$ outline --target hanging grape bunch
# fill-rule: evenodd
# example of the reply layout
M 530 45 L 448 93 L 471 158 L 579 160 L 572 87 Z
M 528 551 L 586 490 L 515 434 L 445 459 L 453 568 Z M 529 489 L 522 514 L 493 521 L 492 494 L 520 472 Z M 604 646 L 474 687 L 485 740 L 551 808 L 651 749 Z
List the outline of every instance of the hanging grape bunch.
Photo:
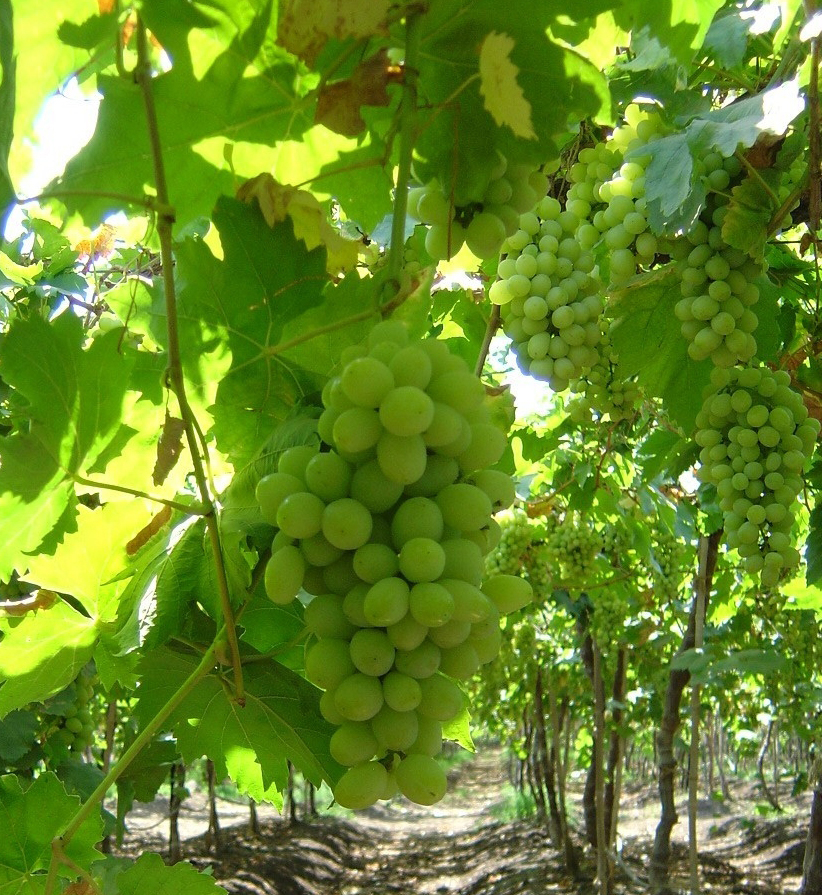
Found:
M 436 180 L 410 190 L 407 215 L 429 226 L 425 241 L 426 251 L 435 260 L 446 260 L 452 258 L 465 243 L 472 253 L 480 259 L 492 258 L 498 254 L 506 237 L 518 229 L 519 215 L 532 209 L 547 191 L 547 177 L 532 165 L 510 165 L 505 157 L 498 153 L 498 163 L 492 172 L 484 193 L 478 200 L 457 206 Z
M 498 280 L 491 285 L 488 295 L 491 301 L 500 306 L 504 332 L 512 340 L 514 352 L 522 369 L 539 379 L 547 380 L 556 392 L 568 388 L 568 383 L 596 364 L 599 359 L 598 347 L 601 337 L 599 318 L 603 308 L 598 281 L 592 274 L 596 265 L 591 251 L 583 251 L 573 236 L 579 221 L 572 213 L 565 211 L 555 198 L 543 198 L 534 211 L 520 215 L 519 229 L 502 244 L 505 256 L 498 265 Z
M 792 507 L 803 485 L 801 474 L 806 461 L 813 452 L 820 425 L 816 419 L 810 418 L 799 394 L 791 389 L 789 373 L 773 370 L 763 367 L 715 369 L 697 423 L 696 442 L 701 447 L 699 476 L 702 480 L 715 486 L 723 514 L 728 546 L 738 550 L 748 573 L 760 574 L 763 587 L 776 586 L 783 570 L 796 568 L 801 558 L 792 541 L 791 532 L 794 521 Z
M 305 658 L 305 677 L 325 691 L 319 705 L 325 718 L 337 728 L 330 743 L 332 757 L 349 768 L 335 788 L 335 799 L 346 808 L 361 809 L 399 790 L 412 801 L 431 805 L 445 795 L 446 778 L 435 757 L 441 750 L 444 724 L 461 715 L 465 699 L 458 684 L 496 656 L 500 645 L 499 617 L 531 601 L 528 585 L 510 574 L 483 578 L 484 557 L 499 537 L 492 513 L 514 502 L 512 478 L 493 468 L 506 448 L 506 435 L 491 423 L 483 385 L 445 344 L 434 339 L 410 340 L 404 325 L 389 320 L 374 327 L 366 343 L 347 352 L 339 375 L 329 382 L 323 394 L 325 409 L 317 425 L 324 447 L 302 446 L 283 452 L 276 472 L 261 479 L 256 492 L 264 518 L 278 528 L 265 574 L 266 593 L 276 603 L 289 604 L 302 590 L 311 597 L 305 609 L 305 624 L 312 636 Z

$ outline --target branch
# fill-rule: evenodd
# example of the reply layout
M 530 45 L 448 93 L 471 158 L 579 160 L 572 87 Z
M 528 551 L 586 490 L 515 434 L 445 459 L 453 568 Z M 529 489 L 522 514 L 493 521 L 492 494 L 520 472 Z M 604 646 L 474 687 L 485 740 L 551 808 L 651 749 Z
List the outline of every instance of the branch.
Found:
M 177 398 L 191 457 L 198 489 L 204 509 L 209 538 L 214 556 L 219 595 L 233 665 L 236 701 L 240 705 L 244 704 L 243 674 L 226 570 L 221 548 L 218 521 L 215 515 L 207 477 L 200 449 L 194 415 L 187 399 L 180 349 L 175 282 L 173 274 L 173 235 L 174 213 L 169 201 L 162 148 L 154 99 L 148 39 L 144 21 L 139 15 L 137 21 L 138 57 L 135 78 L 143 97 L 159 207 L 167 210 L 158 214 L 157 229 L 161 249 L 168 341 L 168 373 L 170 384 Z
M 408 15 L 406 21 L 406 36 L 403 91 L 399 113 L 399 158 L 394 198 L 391 240 L 388 267 L 389 279 L 399 282 L 402 269 L 408 192 L 414 144 L 417 107 L 417 84 L 420 43 L 420 13 L 414 12 Z
M 477 360 L 474 372 L 477 377 L 481 376 L 490 349 L 490 345 L 493 338 L 500 325 L 501 319 L 500 305 L 493 304 L 486 330 Z
M 127 494 L 161 504 L 190 515 L 197 515 L 204 516 L 213 512 L 213 506 L 207 507 L 197 503 L 189 504 L 156 496 L 140 490 L 121 485 L 91 480 L 76 474 L 71 477 L 78 484 L 86 487 L 117 492 Z

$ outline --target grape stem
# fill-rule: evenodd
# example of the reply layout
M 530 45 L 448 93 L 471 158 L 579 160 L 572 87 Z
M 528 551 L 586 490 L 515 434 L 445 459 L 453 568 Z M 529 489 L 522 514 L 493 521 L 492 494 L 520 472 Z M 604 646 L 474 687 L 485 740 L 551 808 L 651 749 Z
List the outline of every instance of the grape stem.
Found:
M 130 495 L 163 505 L 190 515 L 204 516 L 213 511 L 213 508 L 208 508 L 198 503 L 189 504 L 165 498 L 126 486 L 92 480 L 74 473 L 73 479 L 76 483 L 85 487 L 112 491 Z
M 493 305 L 475 367 L 474 373 L 477 377 L 481 376 L 490 349 L 490 345 L 493 338 L 500 325 L 501 318 L 500 305 Z
M 137 16 L 138 60 L 133 76 L 142 94 L 151 152 L 158 204 L 168 210 L 158 214 L 157 228 L 162 263 L 168 343 L 168 376 L 170 385 L 177 398 L 191 457 L 194 475 L 204 512 L 209 539 L 214 557 L 217 584 L 234 674 L 235 698 L 238 705 L 244 705 L 243 674 L 227 576 L 221 545 L 218 519 L 215 514 L 203 455 L 208 456 L 207 448 L 198 438 L 199 429 L 187 397 L 180 350 L 176 293 L 174 277 L 173 238 L 174 211 L 170 204 L 152 82 L 152 72 L 147 31 L 143 18 Z
M 416 135 L 417 87 L 421 33 L 420 20 L 420 12 L 409 12 L 406 18 L 406 35 L 403 90 L 399 112 L 399 157 L 393 205 L 392 230 L 388 266 L 388 275 L 392 280 L 399 282 L 403 261 L 403 249 L 405 241 L 405 225 L 407 208 L 408 188 L 410 180 L 413 150 Z

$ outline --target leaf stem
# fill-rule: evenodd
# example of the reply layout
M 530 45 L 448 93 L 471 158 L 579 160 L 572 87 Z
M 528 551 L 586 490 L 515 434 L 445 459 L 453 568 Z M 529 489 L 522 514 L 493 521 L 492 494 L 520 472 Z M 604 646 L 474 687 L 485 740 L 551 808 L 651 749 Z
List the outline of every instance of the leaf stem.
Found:
M 486 330 L 478 356 L 474 372 L 477 377 L 481 376 L 490 348 L 491 342 L 500 324 L 501 316 L 499 305 L 494 304 L 489 318 Z
M 188 504 L 150 494 L 146 492 L 126 486 L 92 480 L 79 475 L 75 474 L 71 477 L 78 484 L 87 487 L 127 494 L 161 504 L 190 515 L 204 516 L 213 511 L 213 507 L 207 508 L 197 503 Z
M 137 16 L 138 60 L 135 72 L 135 79 L 142 93 L 159 206 L 168 210 L 158 214 L 157 227 L 162 265 L 168 341 L 168 373 L 170 384 L 177 397 L 198 489 L 204 509 L 207 528 L 213 554 L 220 600 L 234 672 L 235 698 L 239 706 L 244 704 L 243 674 L 227 576 L 221 546 L 218 520 L 213 511 L 213 505 L 193 412 L 187 398 L 180 349 L 174 269 L 172 230 L 175 216 L 169 200 L 164 161 L 152 84 L 152 75 L 146 26 L 141 16 Z
M 176 710 L 199 682 L 214 666 L 216 659 L 216 644 L 223 631 L 221 630 L 210 647 L 206 651 L 196 668 L 136 737 L 134 741 L 100 782 L 93 792 L 68 822 L 61 835 L 52 842 L 52 859 L 49 870 L 49 883 L 46 887 L 46 895 L 50 895 L 53 879 L 56 874 L 56 866 L 61 862 L 65 847 L 77 834 L 82 826 L 104 799 L 108 791 L 115 783 L 141 751 L 150 743 L 168 717 Z
M 775 206 L 779 206 L 780 202 L 778 196 L 763 178 L 758 171 L 741 151 L 736 150 L 734 155 L 743 165 L 752 179 L 756 180 L 759 185 L 767 194 Z
M 392 230 L 388 266 L 388 276 L 399 283 L 402 268 L 408 193 L 416 128 L 417 100 L 417 85 L 421 37 L 420 16 L 419 12 L 409 12 L 406 19 L 406 36 L 403 91 L 399 113 L 399 156 L 393 206 Z

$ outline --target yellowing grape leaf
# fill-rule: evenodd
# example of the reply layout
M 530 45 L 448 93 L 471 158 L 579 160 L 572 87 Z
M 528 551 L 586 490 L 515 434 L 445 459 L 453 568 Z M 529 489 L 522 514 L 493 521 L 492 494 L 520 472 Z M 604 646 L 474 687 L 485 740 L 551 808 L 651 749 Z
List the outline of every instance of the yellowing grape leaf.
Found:
M 498 125 L 509 127 L 515 136 L 527 139 L 537 139 L 532 122 L 532 109 L 517 80 L 519 70 L 509 58 L 515 42 L 508 34 L 492 32 L 484 39 L 480 52 L 480 92 L 483 97 L 485 106 Z
M 293 225 L 295 237 L 303 241 L 309 251 L 321 245 L 325 247 L 327 254 L 326 266 L 329 273 L 334 274 L 352 270 L 357 262 L 360 243 L 343 237 L 328 221 L 326 212 L 316 198 L 309 192 L 290 185 L 281 184 L 269 174 L 263 173 L 243 184 L 237 193 L 237 198 L 247 202 L 255 198 L 267 223 L 272 226 L 290 217 Z
M 387 85 L 400 80 L 401 70 L 389 63 L 384 49 L 357 65 L 350 77 L 320 87 L 314 121 L 344 136 L 357 136 L 365 130 L 366 124 L 360 112 L 361 106 L 387 106 L 390 101 Z
M 311 65 L 330 37 L 341 39 L 348 37 L 358 39 L 387 34 L 386 20 L 389 7 L 389 0 L 280 0 L 280 13 L 277 26 L 278 42 L 285 48 Z

